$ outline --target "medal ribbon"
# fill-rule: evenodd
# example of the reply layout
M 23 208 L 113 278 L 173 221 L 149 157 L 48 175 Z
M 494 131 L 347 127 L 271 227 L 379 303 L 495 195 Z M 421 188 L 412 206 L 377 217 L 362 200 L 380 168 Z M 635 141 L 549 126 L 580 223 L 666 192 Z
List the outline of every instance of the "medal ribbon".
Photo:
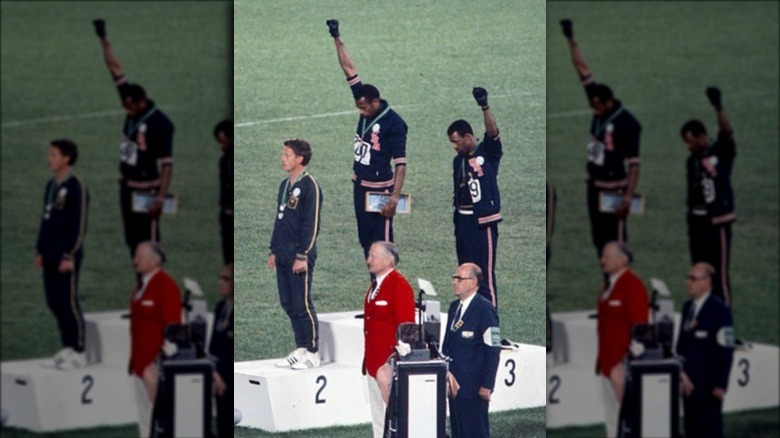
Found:
M 128 118 L 126 125 L 128 129 L 126 134 L 129 139 L 132 135 L 144 121 L 150 117 L 153 113 L 157 111 L 156 104 L 141 118 L 137 122 L 133 123 L 132 118 Z M 128 127 L 129 124 L 129 129 Z
M 288 197 L 288 192 L 290 185 L 290 178 L 285 179 L 285 187 L 283 191 L 282 192 L 280 200 L 280 207 L 284 205 L 286 205 Z M 307 174 L 307 171 L 304 170 L 293 182 L 294 186 L 301 178 Z
M 371 123 L 366 126 L 366 121 L 365 117 L 362 121 L 362 131 L 360 136 L 361 138 L 362 139 L 366 132 L 384 116 L 389 112 L 390 108 L 389 104 L 388 107 L 381 113 L 375 118 L 371 121 Z
M 602 124 L 598 119 L 596 121 L 594 138 L 598 139 L 599 134 L 608 126 L 611 121 L 624 111 L 623 105 L 621 107 L 608 117 L 606 121 Z

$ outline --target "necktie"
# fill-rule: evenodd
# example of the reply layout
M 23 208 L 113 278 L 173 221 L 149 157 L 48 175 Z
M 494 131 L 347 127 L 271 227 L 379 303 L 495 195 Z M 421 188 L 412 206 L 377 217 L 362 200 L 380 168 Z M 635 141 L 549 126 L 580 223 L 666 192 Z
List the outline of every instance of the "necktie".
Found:
M 693 304 L 693 301 L 688 309 L 686 316 L 686 322 L 685 327 L 689 330 L 693 328 L 694 318 L 696 306 L 694 302 Z
M 459 329 L 459 325 L 457 325 L 458 321 L 460 321 L 461 318 L 462 302 L 459 304 L 452 322 L 451 325 L 451 331 L 456 331 L 458 327 Z
M 375 278 L 373 279 L 372 280 L 370 290 L 371 290 L 369 298 L 369 301 L 373 301 L 377 294 L 377 282 Z

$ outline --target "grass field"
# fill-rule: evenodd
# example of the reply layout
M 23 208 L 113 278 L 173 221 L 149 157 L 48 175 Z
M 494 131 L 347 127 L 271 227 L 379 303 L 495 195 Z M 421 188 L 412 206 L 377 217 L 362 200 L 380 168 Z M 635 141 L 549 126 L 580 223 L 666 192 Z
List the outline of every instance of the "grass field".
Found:
M 641 145 L 642 162 L 638 190 L 646 195 L 646 214 L 629 218 L 629 238 L 636 257 L 634 268 L 642 278 L 659 277 L 668 282 L 678 310 L 686 297 L 683 278 L 689 265 L 685 215 L 685 159 L 688 153 L 679 136 L 679 129 L 688 118 L 700 118 L 713 134 L 716 129 L 715 115 L 704 94 L 705 86 L 718 85 L 723 91 L 724 106 L 734 126 L 738 155 L 732 176 L 738 220 L 733 226 L 731 277 L 736 335 L 753 342 L 778 343 L 778 4 L 755 2 L 630 2 L 548 2 L 547 7 L 547 176 L 556 186 L 559 197 L 552 258 L 547 284 L 547 301 L 552 312 L 593 308 L 601 279 L 589 231 L 583 178 L 585 163 L 584 145 L 591 116 L 557 21 L 563 18 L 573 19 L 575 34 L 597 80 L 609 84 L 615 93 L 637 117 L 643 126 Z M 778 427 L 777 410 L 727 416 L 727 433 L 732 436 L 760 436 L 759 431 L 749 425 L 754 420 L 766 426 L 769 435 L 777 436 Z M 549 436 L 590 436 L 603 433 L 603 428 L 592 429 L 547 431 Z M 752 421 L 740 420 L 744 414 Z
M 446 128 L 453 119 L 467 118 L 482 136 L 481 114 L 472 97 L 471 88 L 479 84 L 489 89 L 491 109 L 497 117 L 505 150 L 499 179 L 505 220 L 499 226 L 497 270 L 502 335 L 524 343 L 542 345 L 544 337 L 544 117 L 545 85 L 544 2 L 492 2 L 490 8 L 470 3 L 444 4 L 433 1 L 407 1 L 367 5 L 355 1 L 291 2 L 279 3 L 239 1 L 234 6 L 234 62 L 236 137 L 236 361 L 284 357 L 294 346 L 289 321 L 279 305 L 274 272 L 264 265 L 274 217 L 276 191 L 285 174 L 278 166 L 283 140 L 298 136 L 311 141 L 314 155 L 309 168 L 324 190 L 323 214 L 313 292 L 318 313 L 358 309 L 369 280 L 356 233 L 351 187 L 352 145 L 357 113 L 324 21 L 337 17 L 341 23 L 341 35 L 364 81 L 374 84 L 409 125 L 407 152 L 409 164 L 404 191 L 413 194 L 412 215 L 396 217 L 394 234 L 401 253 L 400 271 L 412 281 L 418 276 L 432 281 L 444 303 L 451 302 L 450 276 L 456 267 L 451 211 L 451 161 L 454 154 L 446 138 Z M 505 413 L 505 422 L 494 421 L 494 436 L 516 436 L 512 425 L 525 424 L 526 412 Z M 316 436 L 343 436 L 340 429 L 319 431 Z M 535 413 L 532 422 L 544 422 L 544 413 Z M 241 436 L 252 436 L 258 431 L 241 430 Z M 538 427 L 533 436 L 544 435 Z
M 104 63 L 91 20 L 102 16 L 107 22 L 108 35 L 130 81 L 139 82 L 175 124 L 174 151 L 175 165 L 171 191 L 179 196 L 179 213 L 162 219 L 162 241 L 168 252 L 167 270 L 177 279 L 188 276 L 200 282 L 210 306 L 217 300 L 217 278 L 222 266 L 218 219 L 218 160 L 221 153 L 212 136 L 212 127 L 223 118 L 232 116 L 231 74 L 231 4 L 226 2 L 2 2 L 2 20 L 2 250 L 2 330 L 0 354 L 3 361 L 48 356 L 59 350 L 59 336 L 54 319 L 46 305 L 40 273 L 32 265 L 44 186 L 50 176 L 45 162 L 51 138 L 68 137 L 77 142 L 81 151 L 76 170 L 90 189 L 91 200 L 80 286 L 81 305 L 84 312 L 126 309 L 135 278 L 123 237 L 118 198 L 118 143 L 125 114 Z M 74 436 L 136 436 L 137 428 L 133 426 L 73 432 Z M 3 436 L 24 433 L 3 428 Z

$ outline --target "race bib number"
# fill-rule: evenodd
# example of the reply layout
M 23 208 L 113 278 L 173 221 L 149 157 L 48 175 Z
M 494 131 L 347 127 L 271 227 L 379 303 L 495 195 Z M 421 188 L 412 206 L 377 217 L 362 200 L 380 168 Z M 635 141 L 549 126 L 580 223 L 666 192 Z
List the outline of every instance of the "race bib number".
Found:
M 473 203 L 478 203 L 481 199 L 481 186 L 479 180 L 474 179 L 470 178 L 468 182 L 468 186 L 470 195 Z
M 702 187 L 703 195 L 706 203 L 709 204 L 713 202 L 716 198 L 716 194 L 714 180 L 710 178 L 703 178 L 701 183 Z
M 354 153 L 355 161 L 367 166 L 370 165 L 371 155 L 371 146 L 369 143 L 365 142 L 359 137 L 356 134 L 354 145 Z
M 134 142 L 130 140 L 125 138 L 120 144 L 120 158 L 121 162 L 134 167 L 137 163 L 138 155 L 138 145 Z
M 587 145 L 587 149 L 588 161 L 593 164 L 597 166 L 603 166 L 604 162 L 605 146 L 602 142 L 592 138 L 590 138 Z

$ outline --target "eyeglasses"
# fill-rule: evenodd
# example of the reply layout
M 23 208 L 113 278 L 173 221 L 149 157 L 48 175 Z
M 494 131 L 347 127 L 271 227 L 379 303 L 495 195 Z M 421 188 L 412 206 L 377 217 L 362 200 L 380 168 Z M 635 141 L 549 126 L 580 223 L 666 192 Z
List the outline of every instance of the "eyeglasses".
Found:
M 709 278 L 705 276 L 703 277 L 698 277 L 691 275 L 686 275 L 685 278 L 686 281 L 693 281 L 702 280 L 707 278 Z
M 475 278 L 476 277 L 463 277 L 456 275 L 452 275 L 452 279 L 459 282 L 462 281 Z
M 219 280 L 223 280 L 228 281 L 233 279 L 233 277 L 232 276 L 224 275 L 220 275 L 219 278 Z

